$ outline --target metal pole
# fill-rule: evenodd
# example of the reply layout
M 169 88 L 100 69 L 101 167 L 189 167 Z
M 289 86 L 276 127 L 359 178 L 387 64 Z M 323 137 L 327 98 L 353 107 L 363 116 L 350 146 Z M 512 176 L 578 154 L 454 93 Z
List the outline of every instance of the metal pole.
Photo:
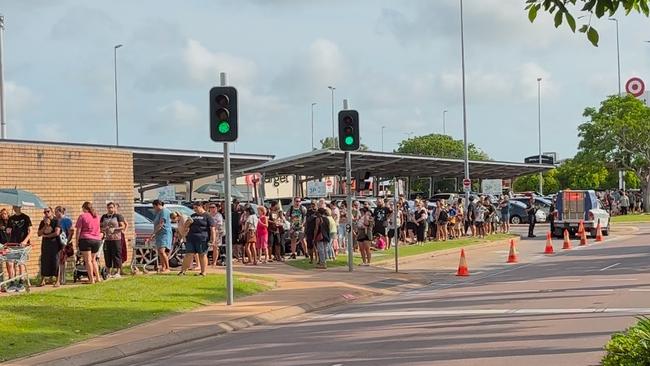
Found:
M 331 91 L 331 107 L 332 113 L 331 117 L 332 121 L 332 139 L 335 140 L 335 116 L 334 97 L 334 91 L 336 88 L 332 86 L 328 86 L 328 87 Z M 333 142 L 335 146 L 336 149 L 336 145 L 333 140 Z
M 384 130 L 386 127 L 387 126 L 382 126 L 381 129 L 381 152 L 384 152 Z
M 443 110 L 443 135 L 446 135 L 446 113 L 448 112 L 447 110 Z
M 226 276 L 227 298 L 227 305 L 232 305 L 234 297 L 233 284 L 232 242 L 232 210 L 231 187 L 230 155 L 228 142 L 224 142 L 223 146 L 224 158 L 224 180 L 225 202 L 225 217 L 226 247 Z M 221 86 L 227 86 L 227 74 L 222 72 L 220 75 L 220 82 Z
M 314 107 L 317 103 L 315 103 L 315 102 L 311 104 L 311 137 L 312 151 L 315 150 L 314 137 Z
M 619 32 L 619 22 L 617 18 L 609 18 L 609 20 L 617 22 L 616 23 L 616 33 L 617 55 L 617 61 L 618 83 L 618 94 L 620 97 L 622 93 L 621 88 L 621 74 L 620 57 L 620 53 Z
M 115 124 L 116 142 L 116 146 L 119 146 L 119 130 L 118 109 L 118 93 L 117 70 L 117 61 L 116 56 L 118 48 L 122 47 L 122 43 L 114 46 L 114 84 L 115 106 Z
M 6 107 L 4 89 L 4 70 L 3 66 L 4 50 L 4 16 L 0 14 L 0 135 L 1 139 L 6 139 L 7 136 L 6 131 Z
M 539 164 L 542 165 L 542 148 L 541 125 L 541 82 L 542 78 L 537 78 L 538 86 L 538 139 L 539 157 L 538 155 L 539 160 Z M 543 174 L 540 170 L 539 177 L 539 194 L 543 196 Z
M 347 243 L 348 265 L 348 269 L 351 273 L 353 270 L 353 251 L 351 223 L 352 223 L 352 208 L 351 171 L 352 170 L 351 163 L 351 153 L 348 151 L 345 152 L 346 170 L 346 194 L 347 212 L 347 216 L 349 219 L 350 230 L 346 230 Z M 349 109 L 349 103 L 348 99 L 343 99 L 343 109 L 345 110 Z
M 398 248 L 399 240 L 399 228 L 397 224 L 398 200 L 398 196 L 397 192 L 398 184 L 397 177 L 394 177 L 394 190 L 393 194 L 394 198 L 393 213 L 393 221 L 394 231 L 393 238 L 394 236 L 395 259 L 395 272 L 398 273 L 399 271 L 399 246 Z
M 463 123 L 464 145 L 464 171 L 465 179 L 470 179 L 469 174 L 468 148 L 467 129 L 466 97 L 465 70 L 464 34 L 463 7 L 463 0 L 459 0 L 460 2 L 460 16 L 461 50 L 461 56 L 462 78 L 462 92 L 463 114 Z M 469 204 L 469 190 L 465 192 L 466 204 Z

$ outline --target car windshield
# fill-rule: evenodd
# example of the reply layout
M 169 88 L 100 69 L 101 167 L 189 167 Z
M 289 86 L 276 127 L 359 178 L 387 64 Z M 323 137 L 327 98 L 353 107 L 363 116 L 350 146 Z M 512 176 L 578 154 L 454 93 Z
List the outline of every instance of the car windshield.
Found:
M 151 224 L 151 221 L 144 216 L 138 213 L 139 212 L 134 212 L 134 220 L 135 224 Z

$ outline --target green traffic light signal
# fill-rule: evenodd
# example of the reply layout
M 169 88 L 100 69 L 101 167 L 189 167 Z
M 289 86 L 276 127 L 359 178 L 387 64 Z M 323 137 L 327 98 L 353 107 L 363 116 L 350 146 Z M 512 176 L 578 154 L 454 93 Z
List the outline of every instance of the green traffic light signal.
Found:
M 223 134 L 225 134 L 229 132 L 230 130 L 230 124 L 226 121 L 220 121 L 218 125 L 218 131 Z
M 344 142 L 346 145 L 353 145 L 354 141 L 354 137 L 350 136 L 346 136 L 348 137 L 345 137 Z

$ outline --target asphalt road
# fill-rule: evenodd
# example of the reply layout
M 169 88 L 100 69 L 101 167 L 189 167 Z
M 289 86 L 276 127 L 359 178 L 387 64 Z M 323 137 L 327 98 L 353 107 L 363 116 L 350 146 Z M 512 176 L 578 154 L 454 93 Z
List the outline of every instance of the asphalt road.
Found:
M 542 365 L 597 365 L 603 354 L 602 348 L 612 333 L 633 324 L 638 314 L 650 314 L 650 227 L 645 227 L 635 235 L 611 237 L 604 243 L 578 248 L 549 257 L 539 256 L 531 263 L 503 266 L 476 276 L 461 278 L 449 276 L 447 283 L 440 283 L 395 297 L 387 297 L 310 314 L 278 323 L 142 354 L 113 362 L 108 365 L 330 365 L 369 365 L 461 365 L 465 366 Z

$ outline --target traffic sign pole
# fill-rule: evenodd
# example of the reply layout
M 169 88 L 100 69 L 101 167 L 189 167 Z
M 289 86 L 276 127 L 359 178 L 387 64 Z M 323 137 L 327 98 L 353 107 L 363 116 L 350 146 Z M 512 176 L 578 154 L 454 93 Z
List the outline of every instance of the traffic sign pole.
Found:
M 223 143 L 224 163 L 224 180 L 225 204 L 225 222 L 226 244 L 226 277 L 227 299 L 227 305 L 232 305 L 234 297 L 233 284 L 233 280 L 232 245 L 232 214 L 231 191 L 231 179 L 230 162 L 229 145 L 228 141 Z M 226 73 L 221 73 L 220 78 L 221 86 L 226 86 L 227 82 L 227 78 Z
M 394 232 L 393 236 L 395 252 L 395 272 L 398 273 L 399 271 L 399 228 L 397 225 L 397 214 L 399 209 L 398 206 L 398 184 L 397 177 L 394 177 L 394 188 L 393 197 L 394 201 L 393 210 L 393 220 Z
M 348 150 L 346 153 L 345 151 L 346 169 L 346 194 L 347 210 L 348 224 L 352 224 L 352 200 L 351 167 L 351 154 Z M 347 249 L 348 259 L 348 268 L 349 272 L 353 272 L 353 237 L 352 230 L 346 230 Z

